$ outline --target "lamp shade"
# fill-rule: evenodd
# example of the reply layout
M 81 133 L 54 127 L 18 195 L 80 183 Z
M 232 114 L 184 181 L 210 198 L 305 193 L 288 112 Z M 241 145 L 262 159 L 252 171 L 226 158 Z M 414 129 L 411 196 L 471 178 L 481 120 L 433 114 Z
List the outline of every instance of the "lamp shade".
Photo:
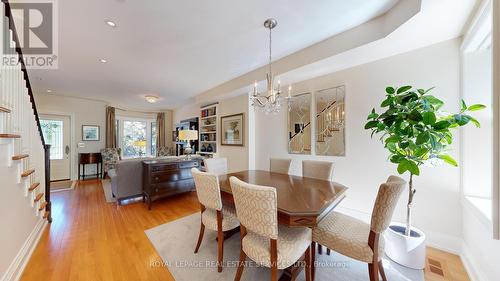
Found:
M 179 131 L 179 140 L 185 141 L 196 140 L 198 139 L 198 131 L 196 130 L 183 130 Z

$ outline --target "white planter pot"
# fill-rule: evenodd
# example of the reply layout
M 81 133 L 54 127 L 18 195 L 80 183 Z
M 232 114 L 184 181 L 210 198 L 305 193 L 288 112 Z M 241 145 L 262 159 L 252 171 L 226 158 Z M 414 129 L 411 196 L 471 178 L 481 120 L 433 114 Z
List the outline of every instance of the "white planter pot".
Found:
M 387 230 L 384 235 L 386 241 L 385 248 L 385 253 L 390 259 L 399 264 L 414 269 L 424 269 L 425 267 L 426 250 L 425 243 L 426 236 L 422 231 L 416 228 L 412 227 L 410 236 L 403 235 L 406 228 L 406 224 L 395 223 L 391 223 L 390 227 Z

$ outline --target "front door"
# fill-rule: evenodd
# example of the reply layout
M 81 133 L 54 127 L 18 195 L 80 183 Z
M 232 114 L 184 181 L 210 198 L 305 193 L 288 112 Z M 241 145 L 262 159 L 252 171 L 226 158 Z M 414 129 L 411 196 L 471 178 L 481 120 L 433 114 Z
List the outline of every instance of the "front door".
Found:
M 70 180 L 70 166 L 71 165 L 70 148 L 70 117 L 61 115 L 41 115 L 40 119 L 42 130 L 46 144 L 51 144 L 50 153 L 50 181 Z

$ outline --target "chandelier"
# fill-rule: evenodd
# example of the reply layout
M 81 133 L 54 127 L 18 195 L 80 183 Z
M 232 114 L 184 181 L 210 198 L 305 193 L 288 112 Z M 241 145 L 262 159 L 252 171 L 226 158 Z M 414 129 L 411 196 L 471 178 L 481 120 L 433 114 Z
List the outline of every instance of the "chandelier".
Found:
M 257 107 L 264 108 L 266 113 L 275 113 L 279 112 L 281 105 L 282 96 L 281 95 L 281 90 L 280 81 L 277 82 L 277 86 L 275 86 L 274 80 L 274 76 L 272 72 L 272 29 L 277 26 L 277 21 L 271 18 L 264 21 L 264 27 L 269 29 L 269 70 L 266 76 L 267 88 L 265 92 L 259 93 L 257 90 L 257 82 L 254 83 L 254 88 L 250 98 L 253 107 Z M 287 99 L 290 99 L 291 95 L 291 86 L 289 86 L 288 91 L 288 95 Z

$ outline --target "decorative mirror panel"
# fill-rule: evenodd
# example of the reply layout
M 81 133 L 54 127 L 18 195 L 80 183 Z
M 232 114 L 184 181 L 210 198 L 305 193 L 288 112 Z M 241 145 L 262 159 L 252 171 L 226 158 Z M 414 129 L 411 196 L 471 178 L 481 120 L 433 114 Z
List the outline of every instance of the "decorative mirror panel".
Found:
M 292 154 L 311 154 L 311 107 L 312 97 L 311 93 L 306 93 L 294 96 L 289 100 L 288 123 L 288 151 Z
M 319 91 L 315 93 L 316 107 L 316 148 L 316 155 L 341 156 L 345 156 L 345 108 L 344 104 L 345 94 L 345 86 L 337 86 L 339 87 L 330 88 Z

